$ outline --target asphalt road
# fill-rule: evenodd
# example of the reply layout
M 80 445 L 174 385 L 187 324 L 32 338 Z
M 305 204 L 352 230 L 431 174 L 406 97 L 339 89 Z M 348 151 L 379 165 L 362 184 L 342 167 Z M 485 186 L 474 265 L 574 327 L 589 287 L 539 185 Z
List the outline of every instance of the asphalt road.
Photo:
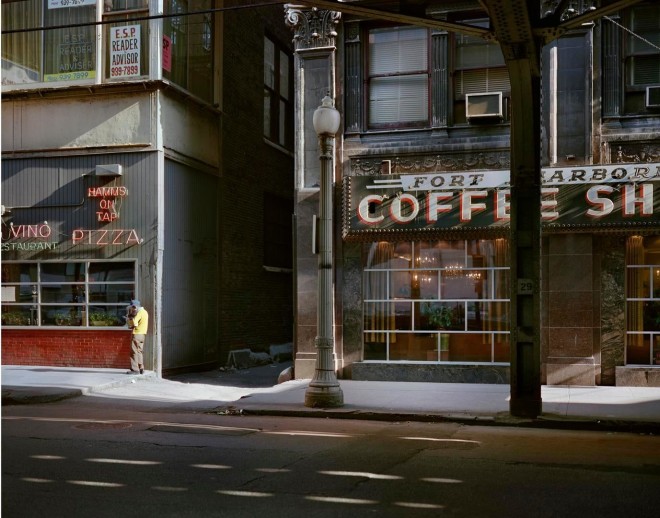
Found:
M 399 517 L 434 516 L 479 517 L 645 517 L 657 515 L 660 477 L 660 440 L 657 436 L 621 433 L 577 432 L 429 423 L 355 421 L 324 419 L 231 416 L 179 411 L 161 404 L 88 396 L 51 404 L 2 408 L 2 515 L 9 517 L 115 517 L 119 516 L 162 517 L 357 517 L 373 515 Z

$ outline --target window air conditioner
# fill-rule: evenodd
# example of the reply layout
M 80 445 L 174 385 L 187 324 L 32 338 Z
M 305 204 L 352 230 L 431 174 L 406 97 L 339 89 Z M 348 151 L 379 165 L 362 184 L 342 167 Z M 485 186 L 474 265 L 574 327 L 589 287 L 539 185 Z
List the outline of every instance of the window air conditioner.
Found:
M 492 92 L 488 93 L 466 94 L 466 117 L 468 120 L 482 118 L 503 118 L 503 101 L 502 92 Z
M 660 86 L 651 86 L 646 88 L 646 95 L 645 102 L 646 108 L 660 108 Z

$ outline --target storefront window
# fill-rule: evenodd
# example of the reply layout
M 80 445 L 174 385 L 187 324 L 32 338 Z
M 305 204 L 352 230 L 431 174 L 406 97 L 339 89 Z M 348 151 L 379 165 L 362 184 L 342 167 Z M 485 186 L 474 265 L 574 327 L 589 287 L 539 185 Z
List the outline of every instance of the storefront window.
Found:
M 633 236 L 627 240 L 627 295 L 626 316 L 627 326 L 626 365 L 660 365 L 660 237 L 649 237 Z
M 70 326 L 74 327 L 95 326 L 115 327 L 125 325 L 124 318 L 127 306 L 135 295 L 135 263 L 127 261 L 111 262 L 4 262 L 2 266 L 2 326 Z
M 505 239 L 490 240 L 415 242 L 381 242 L 365 245 L 363 283 L 364 307 L 364 360 L 395 361 L 509 362 L 509 286 L 508 245 Z

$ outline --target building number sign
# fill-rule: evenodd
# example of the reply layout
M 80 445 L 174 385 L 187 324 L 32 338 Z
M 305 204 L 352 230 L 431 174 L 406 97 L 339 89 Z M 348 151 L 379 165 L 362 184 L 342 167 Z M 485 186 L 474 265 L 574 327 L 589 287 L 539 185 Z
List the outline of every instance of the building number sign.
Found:
M 519 278 L 517 281 L 517 295 L 530 295 L 534 293 L 533 285 L 533 281 L 531 279 L 523 278 Z

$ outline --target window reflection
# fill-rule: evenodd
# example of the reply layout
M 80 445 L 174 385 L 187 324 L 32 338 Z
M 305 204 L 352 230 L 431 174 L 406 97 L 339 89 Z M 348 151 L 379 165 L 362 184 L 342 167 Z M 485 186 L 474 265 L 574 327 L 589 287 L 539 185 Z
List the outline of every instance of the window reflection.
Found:
M 508 245 L 505 239 L 489 240 L 399 242 L 395 243 L 382 242 L 365 245 L 363 257 L 364 267 L 363 281 L 364 309 L 364 359 L 386 361 L 429 361 L 508 362 L 509 304 L 509 288 Z
M 4 262 L 2 266 L 2 304 L 1 313 L 3 326 L 123 326 L 126 307 L 136 295 L 135 282 L 135 263 L 128 261 L 59 262 Z
M 626 349 L 626 363 L 630 365 L 660 365 L 660 349 L 657 345 L 660 341 L 660 237 L 654 236 L 630 236 L 626 244 L 626 260 L 627 264 L 626 283 L 627 302 L 626 307 L 626 324 L 627 328 Z

